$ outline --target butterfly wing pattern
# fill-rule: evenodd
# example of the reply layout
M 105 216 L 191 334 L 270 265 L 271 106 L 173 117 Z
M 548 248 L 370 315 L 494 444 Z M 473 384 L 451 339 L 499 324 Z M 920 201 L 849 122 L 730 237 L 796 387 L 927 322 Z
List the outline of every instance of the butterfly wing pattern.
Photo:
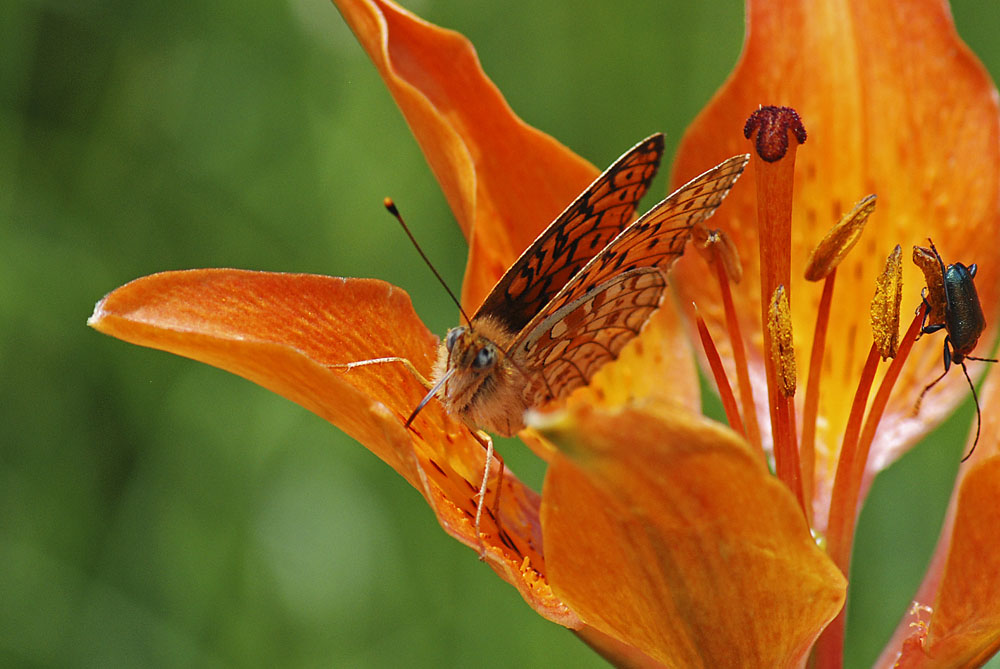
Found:
M 658 133 L 640 142 L 624 154 L 601 175 L 543 231 L 504 274 L 471 320 L 489 317 L 512 333 L 519 333 L 580 270 L 589 261 L 631 222 L 640 199 L 644 196 L 657 170 L 664 151 L 664 137 Z
M 660 305 L 667 286 L 664 274 L 656 267 L 639 267 L 620 273 L 589 291 L 577 291 L 577 297 L 551 312 L 546 311 L 546 317 L 534 327 L 522 346 L 525 355 L 523 368 L 533 370 L 525 390 L 525 406 L 540 407 L 546 402 L 566 396 L 574 389 L 587 383 L 604 364 L 617 358 L 624 346 L 639 334 L 645 323 Z
M 744 154 L 730 158 L 687 183 L 626 228 L 572 276 L 553 298 L 533 317 L 507 352 L 524 368 L 532 372 L 526 392 L 525 405 L 537 407 L 567 396 L 572 390 L 587 383 L 600 367 L 617 357 L 622 348 L 639 333 L 648 318 L 658 307 L 666 288 L 665 274 L 683 251 L 693 227 L 702 223 L 714 213 L 744 169 L 749 157 Z

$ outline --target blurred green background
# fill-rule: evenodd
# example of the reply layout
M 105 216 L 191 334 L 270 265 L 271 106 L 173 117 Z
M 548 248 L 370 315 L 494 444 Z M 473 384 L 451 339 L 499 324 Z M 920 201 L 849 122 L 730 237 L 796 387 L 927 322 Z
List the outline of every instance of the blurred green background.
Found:
M 0 666 L 76 667 L 277 666 L 602 666 L 602 661 L 568 632 L 541 619 L 467 549 L 445 535 L 418 494 L 367 451 L 306 411 L 247 382 L 203 365 L 107 338 L 84 327 L 96 299 L 132 278 L 166 269 L 224 266 L 382 278 L 407 289 L 428 325 L 438 333 L 457 322 L 453 308 L 381 206 L 383 196 L 394 196 L 429 254 L 452 286 L 460 286 L 466 248 L 441 194 L 387 91 L 332 5 L 322 0 L 238 3 L 221 0 L 7 0 L 0 8 L 0 424 Z M 726 76 L 739 52 L 744 22 L 740 1 L 578 3 L 422 1 L 407 5 L 432 22 L 457 29 L 473 39 L 484 65 L 518 113 L 601 167 L 653 130 L 666 131 L 671 154 L 684 128 Z M 869 666 L 911 598 L 933 544 L 959 456 L 937 434 L 880 478 L 863 517 L 848 638 L 848 666 Z M 959 30 L 994 74 L 1000 77 L 1000 2 L 966 0 L 953 4 Z M 518 445 L 500 445 L 509 465 L 538 486 L 542 466 Z M 967 403 L 946 428 L 961 439 L 973 415 Z

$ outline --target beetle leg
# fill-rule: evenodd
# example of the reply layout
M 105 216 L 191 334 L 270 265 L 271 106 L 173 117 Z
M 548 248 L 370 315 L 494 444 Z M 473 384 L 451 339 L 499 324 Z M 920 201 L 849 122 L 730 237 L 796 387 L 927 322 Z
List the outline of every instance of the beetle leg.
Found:
M 950 338 L 946 336 L 944 342 L 944 371 L 933 381 L 924 388 L 920 394 L 914 406 L 913 415 L 915 416 L 919 413 L 922 401 L 924 397 L 937 383 L 941 381 L 948 372 L 950 368 L 952 360 L 950 342 Z
M 921 331 L 926 321 L 931 308 L 929 301 L 927 299 L 927 288 L 923 287 L 921 290 L 922 307 L 926 308 L 925 309 L 921 324 Z M 914 313 L 918 313 L 921 307 L 918 306 Z
M 920 329 L 914 341 L 921 339 L 919 338 L 924 334 L 929 334 L 937 331 L 945 327 L 944 324 L 939 324 L 928 326 L 925 325 L 932 308 L 927 298 L 927 288 L 925 287 L 921 289 L 922 306 L 918 307 L 915 313 L 919 312 L 921 308 L 924 308 Z
M 930 334 L 938 331 L 944 328 L 946 326 L 943 324 L 936 324 L 934 325 L 926 326 L 921 329 L 920 334 Z
M 912 415 L 915 416 L 919 413 L 922 401 L 927 392 L 943 379 L 947 373 L 947 369 L 938 376 L 938 377 L 924 388 L 920 394 L 914 406 L 913 413 Z

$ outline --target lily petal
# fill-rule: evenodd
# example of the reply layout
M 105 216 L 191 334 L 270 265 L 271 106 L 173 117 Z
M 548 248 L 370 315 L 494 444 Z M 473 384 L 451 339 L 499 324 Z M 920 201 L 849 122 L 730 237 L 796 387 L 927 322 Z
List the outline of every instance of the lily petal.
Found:
M 669 666 L 724 666 L 737 657 L 748 666 L 792 666 L 805 657 L 820 631 L 840 610 L 846 593 L 843 575 L 816 545 L 793 496 L 767 469 L 746 443 L 727 429 L 691 413 L 654 402 L 610 411 L 572 402 L 565 412 L 546 417 L 536 426 L 561 449 L 550 464 L 543 492 L 542 519 L 552 587 L 584 620 Z
M 677 155 L 674 182 L 680 181 L 706 159 L 720 158 L 746 148 L 738 133 L 748 114 L 762 104 L 787 105 L 797 109 L 810 135 L 796 157 L 792 244 L 792 307 L 796 347 L 807 352 L 822 286 L 794 283 L 802 276 L 809 252 L 841 214 L 865 194 L 877 193 L 879 206 L 873 217 L 874 234 L 864 235 L 839 273 L 828 338 L 838 346 L 827 348 L 821 390 L 817 444 L 817 477 L 831 480 L 857 377 L 871 341 L 867 313 L 875 278 L 885 256 L 897 242 L 907 248 L 932 236 L 948 262 L 979 262 L 982 272 L 977 284 L 989 327 L 980 345 L 984 350 L 995 337 L 1000 296 L 1000 246 L 981 243 L 1000 233 L 1000 122 L 996 90 L 981 64 L 958 37 L 946 4 L 940 0 L 919 0 L 902 5 L 886 0 L 831 0 L 824 2 L 749 0 L 745 48 L 733 74 L 688 130 Z M 963 378 L 946 379 L 916 419 L 911 414 L 917 395 L 941 365 L 941 341 L 932 338 L 915 349 L 916 363 L 907 365 L 887 412 L 872 451 L 870 474 L 888 464 L 954 407 L 967 391 Z M 758 256 L 754 193 L 750 177 L 735 187 L 713 223 L 729 232 L 740 251 L 748 279 L 735 288 L 751 314 L 759 313 Z M 703 315 L 721 331 L 721 307 L 714 291 L 705 289 L 700 267 L 678 266 L 683 303 L 696 300 Z M 921 274 L 911 269 L 904 281 L 904 309 L 920 304 Z M 753 323 L 752 357 L 756 378 L 763 379 L 759 323 Z M 763 393 L 758 395 L 758 414 L 766 425 L 767 410 Z M 828 485 L 816 486 L 820 501 L 828 495 Z
M 597 176 L 598 170 L 558 142 L 518 118 L 482 70 L 471 43 L 461 34 L 430 24 L 387 0 L 335 0 L 336 5 L 373 61 L 408 122 L 470 243 L 469 256 L 461 300 L 469 313 L 480 305 L 501 275 L 549 223 Z M 630 347 L 610 379 L 596 382 L 613 395 L 621 395 L 625 377 L 630 379 L 631 397 L 668 392 L 686 407 L 700 408 L 700 393 L 696 371 L 690 361 L 690 347 L 674 308 L 665 306 L 652 319 L 641 339 L 649 344 Z M 714 163 L 705 160 L 690 176 L 701 173 Z M 528 438 L 536 452 L 545 457 L 545 447 L 534 443 Z M 661 381 L 668 375 L 673 381 L 669 386 Z
M 243 376 L 313 411 L 368 447 L 421 492 L 447 532 L 467 545 L 479 547 L 480 538 L 474 533 L 475 498 L 483 472 L 484 451 L 465 426 L 451 419 L 437 403 L 428 404 L 408 431 L 402 423 L 425 393 L 423 386 L 401 363 L 388 363 L 343 369 L 345 363 L 389 356 L 407 357 L 421 374 L 428 375 L 439 344 L 414 313 L 406 293 L 382 281 L 221 269 L 161 273 L 138 279 L 110 293 L 98 303 L 89 324 L 97 330 L 123 340 L 195 359 Z M 553 595 L 546 580 L 541 545 L 538 496 L 505 470 L 499 508 L 503 534 L 491 519 L 484 519 L 482 548 L 490 565 L 542 615 L 565 626 L 580 627 L 579 619 Z M 491 486 L 489 497 L 495 500 L 495 487 Z
M 1000 552 L 995 550 L 996 538 L 1000 532 L 1000 438 L 1000 374 L 993 370 L 988 377 L 983 396 L 984 421 L 980 443 L 971 458 L 960 469 L 959 478 L 937 548 L 915 601 L 931 608 L 930 616 L 917 610 L 904 617 L 880 659 L 879 666 L 889 666 L 898 655 L 900 666 L 915 667 L 979 666 L 1000 649 Z
M 429 23 L 387 0 L 334 0 L 337 7 L 369 55 L 406 118 L 470 244 L 469 262 L 463 289 L 463 303 L 470 311 L 479 305 L 501 275 L 546 226 L 597 176 L 599 170 L 548 135 L 524 123 L 516 116 L 492 81 L 484 74 L 472 45 L 464 36 Z

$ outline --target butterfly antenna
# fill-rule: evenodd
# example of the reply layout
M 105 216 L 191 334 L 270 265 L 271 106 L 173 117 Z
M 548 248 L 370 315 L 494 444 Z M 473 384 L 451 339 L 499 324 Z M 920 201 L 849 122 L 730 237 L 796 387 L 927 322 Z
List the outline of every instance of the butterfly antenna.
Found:
M 413 245 L 432 272 L 456 305 L 467 324 L 471 324 L 471 320 L 466 313 L 460 302 L 436 269 L 422 249 L 411 232 L 391 198 L 387 197 L 384 200 L 384 206 L 388 211 L 400 224 Z

